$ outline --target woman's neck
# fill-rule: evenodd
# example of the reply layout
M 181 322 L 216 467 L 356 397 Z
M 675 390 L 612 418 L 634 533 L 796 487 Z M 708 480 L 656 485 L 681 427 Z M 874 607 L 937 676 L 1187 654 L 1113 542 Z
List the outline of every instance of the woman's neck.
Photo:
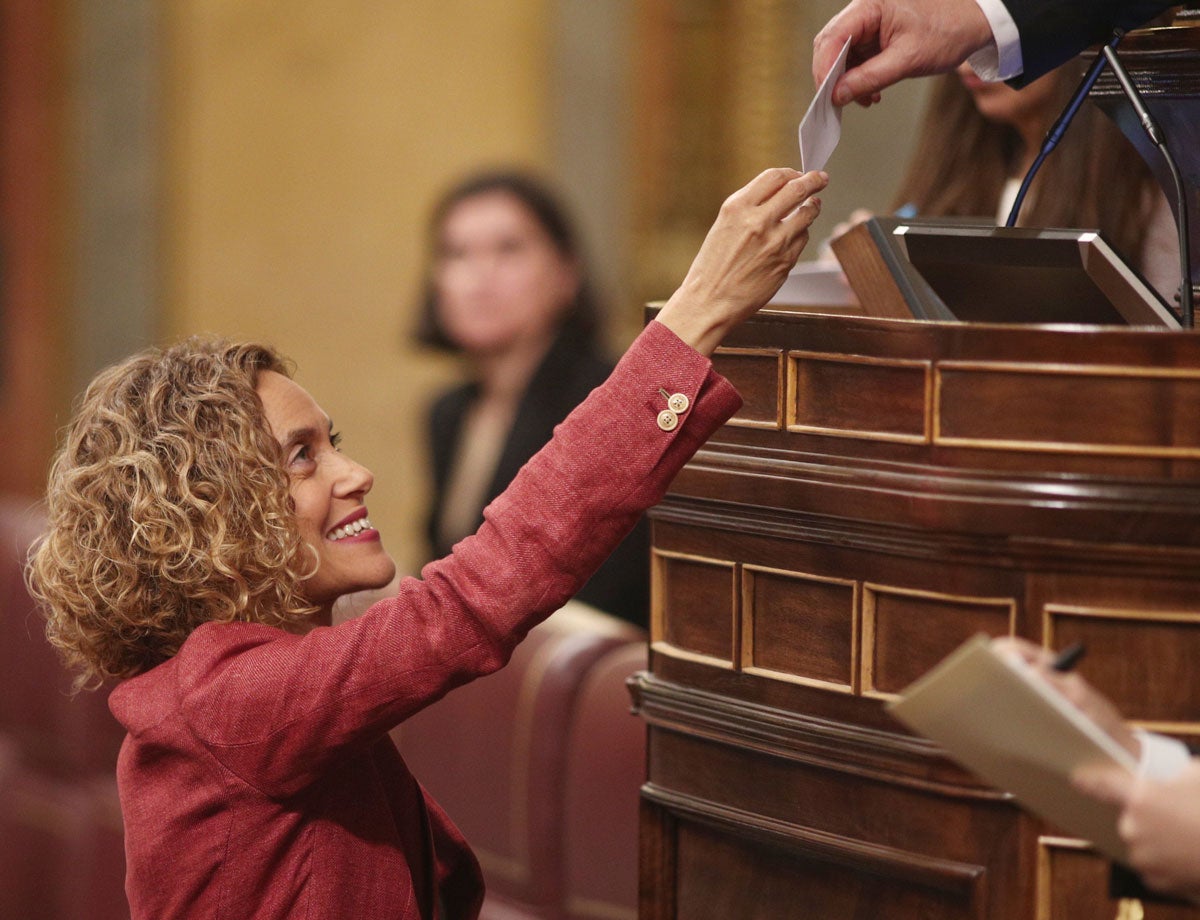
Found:
M 1043 118 L 1028 118 L 1014 126 L 1022 144 L 1014 163 L 1015 168 L 1010 177 L 1023 177 L 1032 166 L 1037 157 L 1046 134 L 1049 129 L 1049 125 Z
M 481 399 L 490 401 L 516 402 L 525 391 L 530 381 L 552 345 L 554 338 L 552 334 L 522 342 L 505 351 L 473 357 Z

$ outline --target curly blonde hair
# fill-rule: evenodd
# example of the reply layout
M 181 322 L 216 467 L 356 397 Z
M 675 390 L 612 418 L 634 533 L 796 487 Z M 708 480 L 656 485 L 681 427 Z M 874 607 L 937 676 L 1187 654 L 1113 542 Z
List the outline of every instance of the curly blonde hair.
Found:
M 107 679 L 134 676 L 173 656 L 196 627 L 205 622 L 253 621 L 293 629 L 316 611 L 303 597 L 301 583 L 315 571 L 315 560 L 297 528 L 280 446 L 270 432 L 256 388 L 259 373 L 268 370 L 291 376 L 285 361 L 269 347 L 195 337 L 165 350 L 150 349 L 100 373 L 84 393 L 51 468 L 47 492 L 48 529 L 33 548 L 27 573 L 30 589 L 47 618 L 47 636 L 68 666 L 77 671 L 76 688 L 93 687 Z

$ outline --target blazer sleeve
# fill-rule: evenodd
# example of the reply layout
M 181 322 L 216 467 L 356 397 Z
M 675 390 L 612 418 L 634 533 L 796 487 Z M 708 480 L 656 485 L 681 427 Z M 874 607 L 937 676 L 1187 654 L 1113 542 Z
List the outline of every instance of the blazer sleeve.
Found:
M 1089 46 L 1106 41 L 1116 27 L 1131 29 L 1143 24 L 1174 4 L 1157 0 L 1135 0 L 1129 3 L 1118 0 L 1003 0 L 1019 31 L 1023 66 L 1023 74 L 1011 83 L 1021 87 L 1053 69 Z
M 354 620 L 295 636 L 255 624 L 205 624 L 190 637 L 177 661 L 181 708 L 194 734 L 224 766 L 268 795 L 287 796 L 302 789 L 338 759 L 379 739 L 385 732 L 454 687 L 502 667 L 526 632 L 568 600 L 649 507 L 660 500 L 677 471 L 742 402 L 731 384 L 714 372 L 710 362 L 653 321 L 633 344 L 607 381 L 558 427 L 551 442 L 531 459 L 507 490 L 486 509 L 484 525 L 448 557 L 425 566 L 420 577 L 402 580 L 397 596 L 378 603 Z M 688 396 L 690 408 L 660 426 L 660 415 L 667 406 L 663 392 Z

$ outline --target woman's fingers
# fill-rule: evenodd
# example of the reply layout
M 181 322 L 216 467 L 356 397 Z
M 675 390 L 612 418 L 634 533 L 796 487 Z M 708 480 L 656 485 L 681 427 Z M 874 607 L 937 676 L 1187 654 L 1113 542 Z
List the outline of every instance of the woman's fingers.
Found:
M 760 205 L 768 201 L 789 183 L 803 175 L 797 170 L 786 167 L 776 167 L 765 170 L 744 186 L 726 199 L 726 205 L 735 206 L 744 203 L 750 206 Z
M 783 185 L 772 195 L 761 204 L 767 220 L 780 221 L 791 218 L 798 208 L 806 203 L 818 192 L 824 189 L 828 182 L 828 176 L 823 172 L 811 172 L 797 175 Z M 819 200 L 809 220 L 819 212 Z
M 826 186 L 828 178 L 824 173 L 801 173 L 789 168 L 768 169 L 726 200 L 682 284 L 658 314 L 658 319 L 700 352 L 708 355 L 728 331 L 766 303 L 781 284 L 808 240 L 808 229 L 820 210 L 820 201 L 812 195 Z

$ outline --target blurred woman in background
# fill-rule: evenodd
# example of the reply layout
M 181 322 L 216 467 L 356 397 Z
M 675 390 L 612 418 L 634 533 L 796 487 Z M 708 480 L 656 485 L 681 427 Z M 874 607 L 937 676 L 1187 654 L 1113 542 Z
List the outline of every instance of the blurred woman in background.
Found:
M 600 345 L 600 317 L 575 228 L 560 201 L 542 182 L 522 172 L 491 172 L 470 176 L 449 190 L 434 208 L 430 223 L 430 259 L 418 338 L 424 343 L 462 354 L 468 365 L 471 380 L 442 394 L 431 407 L 429 422 L 433 491 L 427 529 L 432 559 L 446 555 L 457 542 L 475 531 L 483 520 L 483 509 L 509 484 L 521 466 L 549 440 L 556 425 L 608 376 L 613 366 Z M 648 526 L 644 519 L 578 594 L 576 599 L 645 628 L 648 619 L 649 549 Z
M 1019 90 L 1004 83 L 983 83 L 967 65 L 934 79 L 915 150 L 891 207 L 899 215 L 922 218 L 973 218 L 1004 225 L 1024 177 L 1037 156 L 1046 133 L 1065 107 L 1082 74 L 1079 63 L 1068 63 Z M 1021 210 L 1017 226 L 1097 228 L 1169 304 L 1176 299 L 1180 276 L 1178 240 L 1171 208 L 1144 160 L 1103 113 L 1089 103 L 1083 104 L 1056 150 L 1043 162 Z M 861 209 L 832 231 L 835 238 L 872 215 Z
M 923 121 L 919 142 L 895 199 L 895 208 L 906 208 L 921 217 L 985 217 L 1004 225 L 1022 180 L 1037 155 L 1045 135 L 1069 99 L 1080 78 L 1080 65 L 1070 62 L 1019 90 L 1002 83 L 984 83 L 964 64 L 957 72 L 936 78 Z M 1173 301 L 1180 279 L 1177 235 L 1170 207 L 1144 160 L 1102 112 L 1085 102 L 1056 150 L 1043 163 L 1021 211 L 1019 226 L 1097 228 L 1169 303 Z

